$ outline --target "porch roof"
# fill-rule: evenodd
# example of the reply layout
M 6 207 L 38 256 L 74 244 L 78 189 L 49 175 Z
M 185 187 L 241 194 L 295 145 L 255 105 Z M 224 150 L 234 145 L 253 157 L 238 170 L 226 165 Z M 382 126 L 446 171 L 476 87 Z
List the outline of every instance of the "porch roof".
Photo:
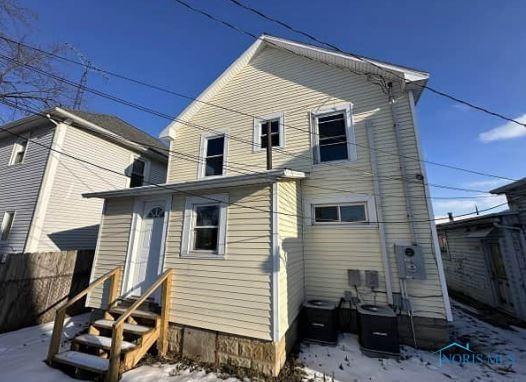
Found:
M 302 179 L 307 177 L 307 173 L 285 169 L 276 169 L 256 173 L 231 176 L 208 178 L 192 181 L 157 184 L 139 187 L 88 193 L 82 195 L 86 198 L 108 198 L 142 196 L 147 195 L 172 193 L 193 191 L 227 187 L 233 187 L 257 184 L 266 184 L 273 183 L 281 179 Z

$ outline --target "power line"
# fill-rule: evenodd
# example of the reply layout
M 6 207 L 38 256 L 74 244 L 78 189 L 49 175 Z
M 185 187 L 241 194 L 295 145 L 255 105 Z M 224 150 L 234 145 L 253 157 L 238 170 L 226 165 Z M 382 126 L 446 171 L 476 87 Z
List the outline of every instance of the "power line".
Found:
M 49 150 L 86 164 L 96 167 L 96 168 L 123 176 L 121 172 L 108 168 L 59 150 L 27 137 L 13 132 L 6 128 L 0 126 L 0 130 L 7 132 L 7 133 L 16 137 L 48 149 Z M 156 184 L 145 181 L 145 183 L 158 188 L 165 189 L 173 193 L 176 192 L 192 196 L 196 196 L 219 203 L 225 204 L 225 203 L 223 201 L 207 196 L 187 191 L 161 184 Z M 266 213 L 272 212 L 273 213 L 305 219 L 305 215 L 291 214 L 285 212 L 266 210 L 265 209 L 252 206 L 247 206 L 237 202 L 228 202 L 226 204 L 238 206 L 244 208 Z M 367 224 L 408 224 L 412 222 L 417 223 L 424 223 L 443 219 L 425 219 L 423 220 L 389 221 L 368 221 Z M 27 108 L 23 108 L 8 101 L 2 100 L 0 102 L 10 107 L 30 113 L 36 116 L 40 116 L 47 119 L 49 117 L 41 113 L 33 111 Z M 479 213 L 495 209 L 505 205 L 506 203 L 503 203 L 478 211 Z M 476 211 L 468 213 L 457 215 L 457 218 L 471 215 L 476 213 Z
M 242 115 L 257 119 L 262 118 L 242 111 L 212 103 L 208 101 L 204 101 L 194 97 L 143 81 L 139 80 L 114 72 L 93 66 L 89 69 L 143 86 L 183 98 Z M 411 156 L 401 154 L 378 148 L 373 148 L 368 145 L 364 145 L 355 142 L 345 141 L 349 144 L 359 147 L 363 147 L 370 151 L 374 151 L 398 157 L 402 157 L 408 159 L 433 165 L 473 174 L 484 176 L 497 178 L 505 180 L 516 181 L 517 179 L 485 172 L 465 168 L 453 165 L 441 163 L 434 161 L 422 159 Z M 19 41 L 8 38 L 4 36 L 0 36 L 0 38 L 15 44 L 19 44 L 25 47 L 64 61 L 85 67 L 83 63 L 57 54 L 34 47 Z M 283 123 L 284 127 L 289 127 L 296 130 L 306 132 L 313 135 L 320 135 L 309 130 Z M 294 51 L 286 50 L 294 54 L 299 55 Z M 358 73 L 362 75 L 367 73 Z
M 96 89 L 85 86 L 84 89 L 91 93 L 100 96 L 136 109 L 145 112 L 164 118 L 171 121 L 177 121 L 187 126 L 206 131 L 217 133 L 254 147 L 255 142 L 221 131 L 195 124 L 147 107 Z M 387 176 L 377 176 L 368 171 L 355 168 L 344 168 L 347 170 L 360 172 L 368 175 L 374 178 L 405 182 L 421 185 L 427 185 L 431 187 L 465 192 L 488 193 L 487 191 L 475 189 L 450 186 L 446 185 L 422 182 L 410 178 Z M 13 58 L 0 54 L 0 58 L 7 60 L 16 62 L 29 68 L 39 73 L 47 75 L 57 80 L 65 83 L 73 87 L 78 87 L 79 85 L 67 79 L 35 67 L 29 64 L 21 62 Z M 310 156 L 295 154 L 281 148 L 275 149 L 294 158 L 305 158 L 311 163 L 312 159 Z M 324 163 L 324 165 L 333 167 L 342 168 L 331 163 Z
M 339 53 L 347 55 L 366 63 L 367 63 L 382 71 L 396 76 L 406 82 L 410 82 L 403 77 L 389 71 L 366 58 L 341 49 L 337 46 L 329 42 L 321 40 L 311 34 L 293 27 L 289 24 L 278 19 L 265 14 L 264 13 L 237 0 L 227 0 L 235 5 L 255 14 L 269 21 L 276 23 L 293 32 L 301 35 L 309 39 L 325 46 Z M 514 119 L 497 112 L 494 112 L 488 109 L 474 104 L 442 91 L 440 91 L 429 86 L 415 83 L 415 85 L 428 90 L 436 94 L 477 110 L 513 123 L 526 128 L 526 124 L 520 122 Z M 200 11 L 194 8 L 190 8 L 188 4 L 184 4 L 187 7 L 197 12 Z M 180 0 L 175 0 L 182 5 L 184 2 Z

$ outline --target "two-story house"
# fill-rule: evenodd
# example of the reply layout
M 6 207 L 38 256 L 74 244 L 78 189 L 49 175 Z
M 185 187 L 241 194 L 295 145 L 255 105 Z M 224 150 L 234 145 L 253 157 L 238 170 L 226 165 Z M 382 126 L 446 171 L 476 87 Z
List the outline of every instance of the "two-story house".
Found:
M 0 254 L 30 252 L 51 252 L 68 250 L 95 249 L 103 204 L 101 200 L 82 198 L 83 193 L 100 190 L 128 188 L 164 182 L 166 178 L 167 150 L 160 141 L 115 116 L 61 108 L 57 108 L 12 122 L 0 128 Z
M 165 129 L 164 135 L 171 139 L 171 148 L 179 154 L 170 156 L 166 184 L 86 194 L 106 200 L 92 277 L 93 281 L 121 263 L 125 271 L 119 294 L 140 296 L 165 269 L 174 269 L 169 307 L 171 347 L 191 356 L 200 346 L 200 360 L 248 366 L 276 375 L 296 334 L 298 317 L 304 300 L 323 299 L 336 303 L 349 291 L 356 293 L 349 279 L 350 270 L 371 271 L 378 276 L 378 287 L 356 286 L 361 301 L 398 305 L 401 295 L 410 300 L 417 346 L 431 347 L 447 341 L 447 321 L 452 319 L 417 132 L 415 106 L 429 77 L 426 72 L 264 35 L 248 49 Z M 423 272 L 416 278 L 400 279 L 396 247 L 412 244 L 422 258 Z M 105 309 L 107 292 L 99 288 L 89 295 L 88 306 Z M 401 340 L 412 344 L 406 311 L 400 315 Z M 267 169 L 268 128 L 272 149 L 272 169 Z

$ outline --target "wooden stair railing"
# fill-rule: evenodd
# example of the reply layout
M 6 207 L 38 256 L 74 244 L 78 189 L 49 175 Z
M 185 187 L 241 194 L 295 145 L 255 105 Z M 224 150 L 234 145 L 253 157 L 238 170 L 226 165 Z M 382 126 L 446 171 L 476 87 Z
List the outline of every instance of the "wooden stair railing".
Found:
M 110 290 L 109 288 L 108 304 L 110 305 L 115 302 L 119 294 L 119 280 L 122 278 L 123 266 L 118 266 L 93 282 L 86 288 L 69 300 L 61 307 L 56 311 L 53 331 L 48 351 L 47 360 L 48 364 L 52 364 L 53 359 L 60 349 L 63 327 L 67 308 L 75 303 L 85 296 L 95 288 L 105 282 L 106 280 L 111 279 Z
M 168 269 L 148 288 L 146 292 L 139 297 L 125 312 L 123 312 L 113 325 L 111 348 L 109 356 L 109 365 L 106 377 L 106 382 L 116 382 L 119 378 L 121 370 L 121 352 L 123 337 L 124 325 L 127 319 L 162 285 L 160 322 L 157 340 L 158 351 L 161 356 L 166 355 L 168 348 L 167 331 L 168 333 L 169 306 L 172 283 L 172 277 L 173 269 Z M 127 369 L 135 365 L 125 365 Z

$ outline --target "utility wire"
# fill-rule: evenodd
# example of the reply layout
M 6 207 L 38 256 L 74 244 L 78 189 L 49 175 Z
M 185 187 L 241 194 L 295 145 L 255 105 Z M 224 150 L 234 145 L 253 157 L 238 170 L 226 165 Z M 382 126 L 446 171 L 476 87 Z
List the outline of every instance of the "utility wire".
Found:
M 293 32 L 301 35 L 313 41 L 323 45 L 339 53 L 347 55 L 359 60 L 360 61 L 369 64 L 382 71 L 391 75 L 394 75 L 406 82 L 410 82 L 403 77 L 387 70 L 371 60 L 366 58 L 341 49 L 337 46 L 329 42 L 319 39 L 311 34 L 296 28 L 287 23 L 266 14 L 237 0 L 227 0 L 235 5 L 255 14 L 268 21 L 276 23 L 285 28 Z M 513 123 L 526 128 L 526 124 L 497 112 L 492 111 L 488 109 L 474 104 L 447 93 L 425 85 L 414 83 L 415 85 L 428 90 L 435 94 L 445 97 L 451 100 L 477 110 L 485 113 Z M 174 0 L 198 13 L 200 11 L 196 8 L 192 8 L 187 4 L 180 0 Z M 206 16 L 210 18 L 210 15 L 206 14 Z M 238 27 L 236 30 L 240 31 Z
M 239 110 L 219 105 L 206 101 L 150 83 L 132 78 L 121 74 L 103 69 L 98 67 L 90 66 L 90 69 L 108 75 L 159 91 L 179 97 L 194 101 L 224 110 L 257 119 L 262 119 L 262 118 Z M 354 142 L 347 141 L 347 143 L 358 147 L 363 147 L 370 151 L 374 151 L 394 156 L 406 158 L 412 160 L 468 173 L 512 181 L 516 181 L 517 179 L 485 172 L 463 168 L 458 166 L 432 161 L 392 152 L 387 150 L 372 147 Z M 85 65 L 81 62 L 26 44 L 20 41 L 14 40 L 0 35 L 0 38 L 12 43 L 20 45 L 47 55 L 51 57 L 81 66 Z M 319 135 L 319 133 L 283 123 L 284 126 L 300 131 L 306 132 L 312 135 Z M 291 52 L 297 55 L 297 52 Z
M 177 121 L 187 126 L 206 131 L 217 133 L 254 147 L 255 142 L 247 140 L 225 132 L 202 126 L 179 119 L 173 115 L 169 115 L 147 107 L 101 91 L 96 89 L 85 86 L 84 89 L 89 92 L 98 96 L 109 99 L 113 101 L 166 119 L 172 121 Z M 468 188 L 457 187 L 438 184 L 421 182 L 410 178 L 387 176 L 377 176 L 368 171 L 355 168 L 345 168 L 349 171 L 357 171 L 378 179 L 386 179 L 411 183 L 419 185 L 427 185 L 431 187 L 467 192 L 490 193 L 487 191 Z M 79 87 L 80 85 L 70 80 L 45 71 L 26 63 L 23 63 L 13 58 L 0 54 L 0 58 L 5 60 L 12 61 L 25 66 L 37 72 L 51 77 L 57 80 L 65 83 L 73 87 Z M 294 158 L 303 158 L 312 161 L 310 156 L 295 154 L 281 148 L 275 149 Z M 342 168 L 331 163 L 323 163 L 324 166 L 330 166 L 340 169 Z
M 11 135 L 45 148 L 49 150 L 86 164 L 96 167 L 96 168 L 123 176 L 121 172 L 105 167 L 54 148 L 50 146 L 34 140 L 23 135 L 12 132 L 9 128 L 0 127 L 0 130 L 4 131 Z M 201 194 L 179 189 L 178 187 L 152 183 L 144 181 L 153 187 L 164 189 L 172 193 L 177 192 L 187 195 L 196 196 L 219 203 L 225 204 L 223 201 Z M 305 219 L 307 216 L 277 211 L 273 211 L 251 206 L 244 205 L 237 202 L 228 202 L 226 204 L 266 213 L 272 212 L 273 213 Z M 369 221 L 365 224 L 408 224 L 412 222 L 417 223 L 423 223 L 440 220 L 443 220 L 443 217 L 438 219 L 411 220 L 399 221 Z M 31 113 L 31 114 L 48 119 L 48 116 L 39 112 L 31 111 L 30 109 L 21 107 L 8 101 L 2 100 L 0 102 L 12 108 Z M 508 203 L 502 203 L 485 209 L 477 211 L 484 212 L 498 208 Z M 456 215 L 457 218 L 472 215 L 478 213 L 476 211 L 464 214 Z

